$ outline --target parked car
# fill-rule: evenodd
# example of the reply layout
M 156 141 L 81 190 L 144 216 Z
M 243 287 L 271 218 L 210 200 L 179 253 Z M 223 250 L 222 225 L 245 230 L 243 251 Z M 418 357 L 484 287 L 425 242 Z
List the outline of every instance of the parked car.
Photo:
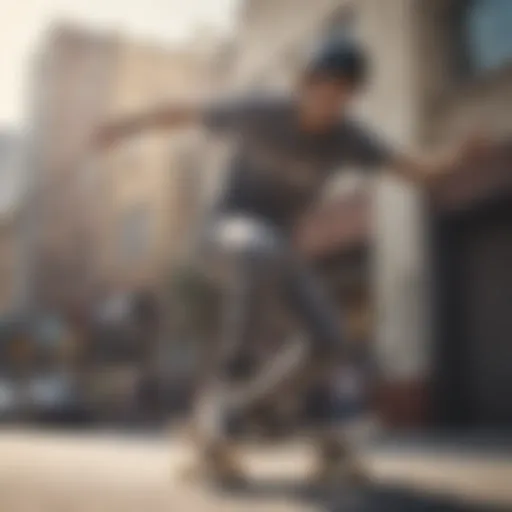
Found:
M 72 425 L 79 425 L 90 422 L 90 417 L 80 398 L 72 382 L 67 376 L 57 373 L 52 373 L 35 377 L 31 381 L 29 387 L 29 392 L 32 415 L 35 420 L 44 423 Z

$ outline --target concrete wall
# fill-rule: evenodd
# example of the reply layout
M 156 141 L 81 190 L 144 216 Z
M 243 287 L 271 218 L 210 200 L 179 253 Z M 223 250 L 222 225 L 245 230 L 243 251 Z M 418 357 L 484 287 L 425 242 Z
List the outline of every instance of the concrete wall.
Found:
M 506 67 L 478 77 L 461 74 L 456 47 L 458 43 L 451 9 L 457 1 L 393 0 L 385 3 L 372 0 L 361 0 L 364 39 L 369 44 L 376 61 L 374 85 L 368 95 L 368 111 L 372 120 L 384 127 L 395 142 L 410 150 L 431 148 L 435 150 L 458 141 L 469 133 L 480 130 L 499 139 L 510 139 L 512 123 L 509 113 L 512 90 L 512 71 Z M 421 411 L 413 404 L 421 404 L 427 410 L 428 383 L 433 364 L 432 314 L 430 310 L 432 285 L 430 254 L 435 248 L 429 246 L 426 220 L 430 214 L 420 193 L 386 177 L 379 185 L 376 196 L 375 209 L 376 248 L 375 257 L 378 329 L 380 359 L 390 384 L 391 400 L 398 404 L 393 412 L 405 419 L 421 419 Z
M 394 423 L 408 424 L 421 421 L 424 405 L 426 380 L 430 369 L 430 328 L 428 258 L 426 239 L 426 214 L 424 200 L 420 191 L 389 176 L 383 176 L 377 185 L 374 206 L 375 250 L 374 257 L 376 306 L 377 310 L 377 348 L 384 379 L 383 388 L 385 404 Z M 411 152 L 418 148 L 421 123 L 421 107 L 423 99 L 418 70 L 421 62 L 418 58 L 418 30 L 421 22 L 415 0 L 393 0 L 385 3 L 374 0 L 360 0 L 361 33 L 373 58 L 374 75 L 371 88 L 368 92 L 365 110 L 371 122 L 381 127 L 387 137 L 397 146 Z

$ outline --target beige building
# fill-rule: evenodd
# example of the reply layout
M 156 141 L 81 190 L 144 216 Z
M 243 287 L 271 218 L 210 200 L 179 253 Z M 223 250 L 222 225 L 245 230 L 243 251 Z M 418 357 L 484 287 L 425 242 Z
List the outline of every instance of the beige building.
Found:
M 96 180 L 90 162 L 90 144 L 92 135 L 104 113 L 118 46 L 116 38 L 77 27 L 65 25 L 53 28 L 44 40 L 36 59 L 32 84 L 32 142 L 27 204 L 27 223 L 25 227 L 31 238 L 26 249 L 29 254 L 30 279 L 27 304 L 39 311 L 55 311 L 66 314 L 85 309 L 91 293 L 93 250 L 92 240 L 94 216 L 97 206 Z
M 88 358 L 96 364 L 87 372 L 89 383 L 101 388 L 92 400 L 106 400 L 106 411 L 132 406 L 141 379 L 155 376 L 148 366 L 154 358 L 159 326 L 156 309 L 160 293 L 164 291 L 172 264 L 186 249 L 197 212 L 198 190 L 196 180 L 201 141 L 197 134 L 181 132 L 177 134 L 147 132 L 99 153 L 90 143 L 100 123 L 154 107 L 167 100 L 178 101 L 203 94 L 202 88 L 209 87 L 210 57 L 217 45 L 204 37 L 184 47 L 167 47 L 122 38 L 118 35 L 98 33 L 72 26 L 62 26 L 53 30 L 45 40 L 39 56 L 33 85 L 35 102 L 33 162 L 35 167 L 30 189 L 27 254 L 31 255 L 30 305 L 39 313 L 55 315 L 74 322 L 86 343 Z M 108 398 L 110 384 L 123 390 L 111 402 Z
M 159 291 L 169 274 L 173 262 L 180 258 L 187 246 L 189 233 L 195 221 L 198 204 L 198 191 L 197 174 L 202 141 L 198 133 L 182 130 L 178 133 L 150 132 L 140 134 L 121 142 L 107 152 L 98 164 L 101 169 L 104 186 L 101 215 L 97 223 L 98 227 L 97 278 L 100 283 L 106 283 L 113 293 L 129 291 Z M 111 104 L 108 115 L 114 119 L 153 108 L 167 101 L 190 101 L 190 97 L 203 96 L 209 84 L 210 65 L 208 53 L 194 47 L 168 49 L 127 41 L 121 46 L 116 65 L 116 75 L 110 92 Z
M 99 153 L 91 145 L 91 137 L 101 122 L 153 107 L 169 99 L 177 101 L 199 95 L 209 86 L 210 56 L 217 46 L 205 36 L 185 47 L 170 48 L 121 38 L 116 35 L 98 33 L 72 26 L 60 26 L 49 33 L 38 58 L 33 86 L 35 103 L 34 120 L 34 199 L 32 209 L 34 248 L 32 293 L 39 309 L 86 312 L 98 299 L 110 294 L 138 290 L 153 291 L 164 282 L 172 262 L 184 249 L 197 208 L 196 160 L 198 155 L 195 133 L 147 133 L 121 143 L 107 152 Z
M 365 207 L 341 184 L 335 206 L 322 206 L 315 229 L 315 218 L 310 219 L 303 244 L 321 251 L 316 256 L 338 255 L 338 271 L 345 254 L 361 252 L 371 239 L 373 246 L 364 275 L 372 293 L 375 316 L 375 346 L 382 372 L 381 388 L 385 413 L 395 424 L 412 425 L 428 419 L 446 424 L 460 420 L 464 425 L 511 425 L 512 410 L 502 391 L 510 388 L 511 352 L 506 340 L 511 331 L 510 273 L 505 266 L 512 245 L 510 209 L 505 206 L 510 189 L 510 151 L 505 148 L 478 174 L 469 173 L 440 187 L 430 199 L 401 181 L 382 176 L 373 190 L 362 187 L 368 201 Z M 458 138 L 470 126 L 484 127 L 495 136 L 506 138 L 512 129 L 510 112 L 512 39 L 512 3 L 496 0 L 467 2 L 456 0 L 249 0 L 243 3 L 233 87 L 240 90 L 289 87 L 316 40 L 338 31 L 349 32 L 365 43 L 372 60 L 372 80 L 358 107 L 360 115 L 397 146 L 413 151 Z M 338 222 L 327 221 L 323 208 L 341 212 Z M 451 303 L 436 295 L 442 283 Z M 463 274 L 455 261 L 460 262 L 469 274 Z M 463 221 L 453 212 L 464 210 Z

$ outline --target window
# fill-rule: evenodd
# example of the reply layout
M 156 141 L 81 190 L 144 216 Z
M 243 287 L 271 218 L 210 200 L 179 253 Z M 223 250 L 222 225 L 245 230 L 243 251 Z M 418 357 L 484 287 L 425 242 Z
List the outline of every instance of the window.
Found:
M 512 0 L 466 0 L 463 5 L 461 30 L 464 60 L 469 72 L 473 74 L 479 74 L 500 68 L 512 62 Z
M 123 260 L 133 263 L 142 260 L 147 254 L 150 241 L 150 217 L 149 210 L 146 205 L 140 205 L 131 209 L 125 213 L 121 220 L 120 231 L 120 244 L 121 256 Z

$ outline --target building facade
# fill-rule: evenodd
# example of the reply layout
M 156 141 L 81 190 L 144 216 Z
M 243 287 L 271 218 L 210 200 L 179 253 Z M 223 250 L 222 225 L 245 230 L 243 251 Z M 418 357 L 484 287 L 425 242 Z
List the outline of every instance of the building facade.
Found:
M 33 268 L 31 296 L 38 309 L 57 310 L 87 309 L 106 294 L 138 289 L 154 289 L 162 283 L 173 259 L 183 251 L 197 208 L 197 134 L 146 133 L 121 143 L 107 152 L 99 152 L 91 146 L 92 134 L 103 121 L 155 107 L 169 99 L 176 100 L 202 94 L 201 90 L 209 86 L 210 58 L 214 45 L 170 48 L 133 41 L 109 34 L 96 33 L 75 26 L 60 26 L 50 32 L 41 50 L 35 66 L 32 159 L 34 167 L 31 205 Z
M 186 245 L 186 239 L 194 219 L 197 201 L 195 196 L 197 187 L 194 175 L 197 170 L 197 134 L 189 132 L 173 134 L 150 131 L 121 142 L 109 152 L 101 163 L 105 186 L 103 222 L 98 224 L 102 228 L 99 233 L 98 268 L 100 281 L 108 282 L 119 291 L 130 289 L 157 289 L 162 283 L 174 259 L 180 255 Z M 120 49 L 115 79 L 111 93 L 110 118 L 121 117 L 154 108 L 168 100 L 177 101 L 201 94 L 201 88 L 207 84 L 208 62 L 205 56 L 186 49 L 166 49 L 156 46 L 126 42 Z
M 508 265 L 512 243 L 512 220 L 510 206 L 512 159 L 511 143 L 512 123 L 508 114 L 512 89 L 512 39 L 509 28 L 512 21 L 512 7 L 509 2 L 489 1 L 423 3 L 421 47 L 429 63 L 430 72 L 423 78 L 423 137 L 428 141 L 455 140 L 470 127 L 477 127 L 498 142 L 498 148 L 486 161 L 471 164 L 447 181 L 434 196 L 430 207 L 432 263 L 435 307 L 432 312 L 435 330 L 431 346 L 432 364 L 433 412 L 439 421 L 450 424 L 495 429 L 510 427 L 512 419 L 509 396 L 511 368 L 510 341 L 512 304 L 510 300 L 511 274 Z
M 196 133 L 144 133 L 104 151 L 98 151 L 91 143 L 99 125 L 107 120 L 150 109 L 167 100 L 189 99 L 208 86 L 210 55 L 215 46 L 195 44 L 185 48 L 169 48 L 66 25 L 54 28 L 45 39 L 36 61 L 33 83 L 33 124 L 30 184 L 24 230 L 27 234 L 25 246 L 28 274 L 25 306 L 31 317 L 42 320 L 40 331 L 45 333 L 62 322 L 71 328 L 83 366 L 75 373 L 83 378 L 81 388 L 98 410 L 123 416 L 133 405 L 142 382 L 156 374 L 151 362 L 158 358 L 157 344 L 162 330 L 158 318 L 172 263 L 185 251 L 198 208 L 197 160 L 199 139 Z
M 60 26 L 53 29 L 43 43 L 35 64 L 33 80 L 31 179 L 27 230 L 31 232 L 31 279 L 28 303 L 36 311 L 53 311 L 68 315 L 85 308 L 91 292 L 93 254 L 93 228 L 98 204 L 97 181 L 94 168 L 91 164 L 91 137 L 104 115 L 117 52 L 116 38 L 70 26 Z

